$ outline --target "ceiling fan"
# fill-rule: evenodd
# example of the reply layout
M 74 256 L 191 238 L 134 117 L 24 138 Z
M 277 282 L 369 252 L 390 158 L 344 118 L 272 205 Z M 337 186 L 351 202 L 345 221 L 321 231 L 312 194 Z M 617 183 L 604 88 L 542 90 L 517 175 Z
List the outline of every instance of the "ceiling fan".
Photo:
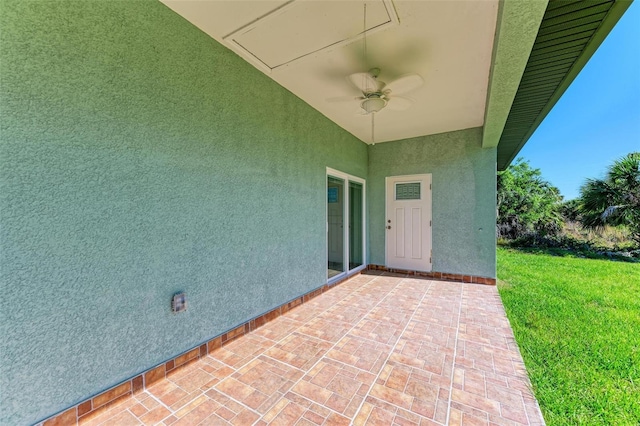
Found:
M 387 106 L 391 109 L 400 111 L 408 109 L 412 105 L 413 100 L 409 98 L 401 96 L 419 88 L 425 83 L 419 74 L 411 74 L 405 75 L 387 84 L 377 79 L 380 73 L 380 68 L 373 68 L 366 72 L 356 73 L 349 75 L 348 79 L 356 88 L 362 92 L 362 96 L 354 98 L 359 102 L 363 115 L 375 114 Z
M 379 112 L 388 105 L 390 109 L 399 110 L 406 110 L 412 105 L 413 100 L 402 95 L 406 94 L 421 87 L 425 83 L 420 75 L 414 73 L 405 75 L 387 84 L 377 79 L 381 72 L 380 68 L 375 67 L 366 72 L 361 72 L 348 75 L 348 79 L 363 95 L 355 98 L 359 103 L 362 115 L 371 115 L 371 143 L 375 145 L 375 114 Z M 366 64 L 367 61 L 367 5 L 365 0 L 363 7 L 363 59 Z

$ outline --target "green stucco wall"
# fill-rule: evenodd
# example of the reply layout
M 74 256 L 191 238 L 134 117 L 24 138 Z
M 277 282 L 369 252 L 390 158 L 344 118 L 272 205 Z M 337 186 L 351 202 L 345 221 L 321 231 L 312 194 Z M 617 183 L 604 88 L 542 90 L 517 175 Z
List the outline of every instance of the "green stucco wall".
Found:
M 481 149 L 482 128 L 471 129 L 369 146 L 369 171 L 368 186 L 370 263 L 385 265 L 385 177 L 416 174 L 432 173 L 432 231 L 433 271 L 491 277 L 495 277 L 495 232 L 496 148 Z
M 367 146 L 343 130 L 157 1 L 68 1 L 0 0 L 0 110 L 1 118 L 0 161 L 0 296 L 0 369 L 0 424 L 23 424 L 38 421 L 326 282 L 325 248 L 326 166 L 367 178 Z M 190 310 L 177 316 L 170 313 L 170 297 L 177 291 L 186 291 Z

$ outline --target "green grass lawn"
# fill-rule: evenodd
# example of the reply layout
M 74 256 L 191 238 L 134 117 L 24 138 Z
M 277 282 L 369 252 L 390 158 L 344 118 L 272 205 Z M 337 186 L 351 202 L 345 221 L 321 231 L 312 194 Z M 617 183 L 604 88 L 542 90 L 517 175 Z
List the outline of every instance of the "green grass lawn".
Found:
M 499 290 L 545 419 L 548 425 L 575 424 L 640 425 L 640 264 L 523 252 L 510 249 L 498 248 Z

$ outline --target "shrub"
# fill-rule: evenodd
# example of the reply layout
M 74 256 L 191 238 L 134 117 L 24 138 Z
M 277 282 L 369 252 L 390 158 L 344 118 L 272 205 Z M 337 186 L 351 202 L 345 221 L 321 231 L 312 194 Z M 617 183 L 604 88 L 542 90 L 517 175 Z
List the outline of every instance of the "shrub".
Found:
M 581 189 L 581 195 L 579 211 L 582 223 L 586 228 L 600 229 L 607 225 L 624 225 L 629 228 L 636 243 L 640 246 L 640 152 L 635 152 L 615 161 L 609 168 L 604 179 L 588 179 Z
M 497 176 L 497 207 L 498 213 L 496 230 L 498 238 L 505 238 L 514 239 L 532 234 L 543 236 L 550 236 L 557 235 L 562 227 L 562 218 L 560 212 L 560 207 L 562 199 L 558 189 L 542 178 L 540 170 L 531 168 L 528 162 L 520 158 Z

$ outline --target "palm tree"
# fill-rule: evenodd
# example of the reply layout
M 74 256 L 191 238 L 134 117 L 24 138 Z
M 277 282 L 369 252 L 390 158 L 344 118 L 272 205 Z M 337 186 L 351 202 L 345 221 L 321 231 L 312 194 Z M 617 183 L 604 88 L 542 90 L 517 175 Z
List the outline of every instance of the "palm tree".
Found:
M 634 152 L 616 161 L 610 166 L 604 179 L 588 179 L 581 189 L 581 203 L 580 210 L 583 225 L 588 228 L 601 228 L 606 225 L 624 225 L 628 226 L 635 241 L 640 244 L 640 152 Z

